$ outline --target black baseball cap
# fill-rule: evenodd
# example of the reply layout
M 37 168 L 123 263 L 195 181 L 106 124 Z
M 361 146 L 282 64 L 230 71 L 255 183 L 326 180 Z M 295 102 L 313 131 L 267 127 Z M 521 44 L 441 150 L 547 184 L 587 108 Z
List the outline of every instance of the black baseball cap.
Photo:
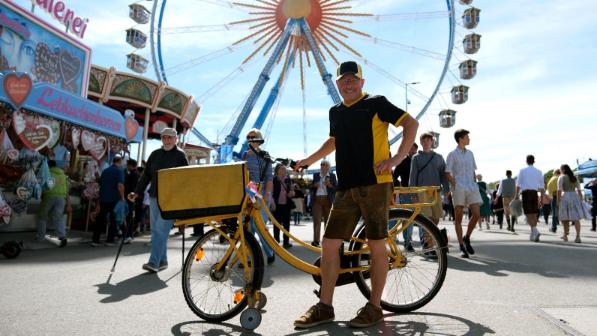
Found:
M 339 79 L 346 74 L 352 74 L 357 77 L 357 78 L 362 79 L 362 69 L 360 65 L 353 61 L 348 61 L 340 64 L 337 69 L 337 80 Z

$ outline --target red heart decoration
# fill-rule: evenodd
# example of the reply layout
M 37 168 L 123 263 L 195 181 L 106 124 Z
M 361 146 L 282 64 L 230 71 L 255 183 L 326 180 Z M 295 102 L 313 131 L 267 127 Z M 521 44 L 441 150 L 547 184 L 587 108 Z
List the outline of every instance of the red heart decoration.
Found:
M 138 122 L 134 119 L 130 117 L 126 119 L 125 124 L 126 136 L 128 140 L 132 140 L 138 132 L 139 126 Z
M 32 87 L 32 81 L 28 74 L 22 74 L 18 77 L 16 73 L 11 73 L 6 75 L 4 81 L 4 88 L 7 95 L 10 100 L 17 109 L 21 106 L 29 95 L 31 91 Z

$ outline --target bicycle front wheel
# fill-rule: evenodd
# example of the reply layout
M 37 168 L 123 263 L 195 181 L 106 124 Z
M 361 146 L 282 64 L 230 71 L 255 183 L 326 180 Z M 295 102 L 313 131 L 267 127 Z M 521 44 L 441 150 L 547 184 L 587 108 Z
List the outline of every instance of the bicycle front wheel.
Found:
M 209 231 L 196 241 L 186 258 L 182 275 L 182 284 L 185 300 L 193 312 L 201 318 L 210 322 L 219 322 L 230 319 L 241 312 L 247 305 L 247 296 L 244 291 L 248 284 L 255 290 L 260 289 L 264 270 L 263 259 L 259 245 L 253 235 L 245 230 L 244 234 L 248 252 L 247 259 L 250 269 L 250 279 L 245 279 L 244 271 L 238 258 L 239 246 L 234 247 L 234 251 L 224 267 L 217 271 L 216 266 L 223 258 L 230 247 L 228 239 L 221 239 L 219 232 L 214 229 Z
M 412 240 L 413 252 L 406 251 L 403 244 L 398 244 L 402 257 L 406 264 L 402 267 L 392 267 L 393 257 L 389 251 L 390 268 L 387 275 L 385 288 L 382 294 L 381 306 L 385 310 L 397 313 L 403 313 L 415 310 L 423 306 L 433 299 L 440 289 L 444 281 L 447 269 L 447 247 L 438 229 L 429 219 L 422 215 L 417 215 L 412 224 L 418 226 L 419 234 L 415 234 L 416 230 L 413 231 Z M 354 272 L 356 284 L 364 296 L 369 299 L 371 295 L 371 281 L 369 271 Z M 413 211 L 402 209 L 392 209 L 389 216 L 391 225 L 408 225 L 408 221 Z M 370 266 L 370 257 L 368 252 L 355 255 L 353 259 L 353 267 Z M 365 231 L 363 226 L 356 236 L 365 240 Z M 363 244 L 359 242 L 355 242 L 352 247 L 354 251 L 359 250 Z

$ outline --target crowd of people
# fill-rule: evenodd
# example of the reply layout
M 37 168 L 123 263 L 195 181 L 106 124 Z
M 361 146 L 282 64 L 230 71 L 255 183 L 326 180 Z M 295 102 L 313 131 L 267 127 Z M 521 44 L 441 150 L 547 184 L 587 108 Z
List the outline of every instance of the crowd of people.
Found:
M 275 165 L 269 154 L 261 148 L 265 141 L 259 129 L 252 129 L 247 134 L 248 150 L 241 156 L 247 163 L 250 180 L 261 187 L 260 191 L 277 222 L 289 233 L 291 218 L 297 225 L 305 213 L 313 217 L 313 246 L 321 248 L 321 281 L 320 300 L 293 323 L 298 328 L 308 328 L 334 320 L 333 296 L 340 263 L 339 249 L 343 241 L 350 240 L 358 221 L 363 218 L 371 262 L 370 270 L 372 291 L 368 301 L 349 322 L 350 327 L 369 327 L 384 319 L 380 303 L 388 270 L 385 240 L 387 236 L 388 210 L 394 186 L 438 186 L 442 196 L 422 212 L 436 224 L 447 216 L 454 224 L 461 257 L 468 258 L 476 253 L 471 242 L 474 228 L 496 222 L 502 230 L 504 216 L 509 231 L 514 232 L 518 216 L 524 215 L 531 230 L 529 240 L 539 242 L 541 233 L 537 228 L 540 214 L 552 213 L 551 231 L 555 233 L 561 221 L 563 228 L 562 239 L 567 242 L 571 223 L 575 228 L 575 242 L 580 244 L 580 219 L 589 217 L 584 206 L 580 182 L 568 165 L 563 164 L 546 185 L 541 171 L 534 166 L 534 155 L 527 155 L 526 164 L 514 179 L 510 169 L 495 190 L 491 190 L 477 171 L 475 156 L 468 147 L 471 141 L 469 130 L 459 129 L 454 134 L 456 148 L 445 157 L 433 150 L 434 138 L 432 133 L 419 134 L 420 151 L 415 141 L 419 123 L 406 112 L 394 105 L 383 96 L 372 96 L 362 91 L 364 81 L 361 66 L 349 60 L 338 67 L 336 81 L 342 102 L 331 107 L 329 112 L 330 128 L 329 136 L 315 152 L 295 164 L 296 171 L 320 162 L 320 169 L 309 184 L 301 185 L 289 177 L 289 168 L 281 163 Z M 109 222 L 105 244 L 114 245 L 119 221 L 131 223 L 123 233 L 125 242 L 132 241 L 136 227 L 143 224 L 144 208 L 149 209 L 151 234 L 151 251 L 148 262 L 141 267 L 146 271 L 157 272 L 168 267 L 167 241 L 174 222 L 162 218 L 157 203 L 156 170 L 189 165 L 184 152 L 177 147 L 178 135 L 175 129 L 167 128 L 161 132 L 162 147 L 152 152 L 142 171 L 138 171 L 134 160 L 128 160 L 126 169 L 121 168 L 123 159 L 115 155 L 110 166 L 99 177 L 99 195 L 92 246 L 99 246 L 101 234 L 106 231 L 106 218 Z M 387 134 L 389 124 L 403 128 L 403 136 L 396 155 L 391 154 Z M 260 243 L 270 264 L 275 263 L 275 253 L 251 222 L 251 230 Z M 62 186 L 48 196 L 48 204 L 56 203 L 59 208 L 66 201 Z M 274 225 L 273 236 L 285 248 L 292 248 L 289 237 Z M 412 250 L 412 226 L 403 233 L 405 250 Z M 336 172 L 332 172 L 330 162 L 323 159 L 335 151 Z M 596 179 L 584 186 L 596 195 L 597 183 Z M 597 201 L 593 196 L 592 227 L 594 232 Z M 468 216 L 468 224 L 465 232 L 462 224 L 466 212 Z M 129 208 L 135 215 L 119 216 Z M 195 235 L 201 235 L 202 226 L 197 225 Z

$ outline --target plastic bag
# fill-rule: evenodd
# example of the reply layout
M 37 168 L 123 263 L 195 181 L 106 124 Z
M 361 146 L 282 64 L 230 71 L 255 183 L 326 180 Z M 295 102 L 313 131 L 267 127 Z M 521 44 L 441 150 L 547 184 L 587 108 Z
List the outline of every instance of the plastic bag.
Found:
M 6 129 L 2 129 L 0 136 L 0 163 L 5 164 L 18 159 L 19 153 L 14 147 L 6 131 Z
M 16 192 L 18 197 L 24 200 L 28 200 L 30 198 L 40 199 L 42 190 L 41 189 L 41 185 L 39 184 L 33 168 L 31 168 L 25 172 L 17 184 Z
M 512 215 L 517 217 L 522 215 L 523 210 L 522 207 L 522 202 L 520 199 L 516 198 L 511 201 L 509 205 L 510 209 Z
M 51 175 L 47 161 L 48 160 L 44 158 L 40 166 L 37 176 L 38 181 L 43 191 L 44 190 L 48 190 L 54 187 L 54 180 Z

